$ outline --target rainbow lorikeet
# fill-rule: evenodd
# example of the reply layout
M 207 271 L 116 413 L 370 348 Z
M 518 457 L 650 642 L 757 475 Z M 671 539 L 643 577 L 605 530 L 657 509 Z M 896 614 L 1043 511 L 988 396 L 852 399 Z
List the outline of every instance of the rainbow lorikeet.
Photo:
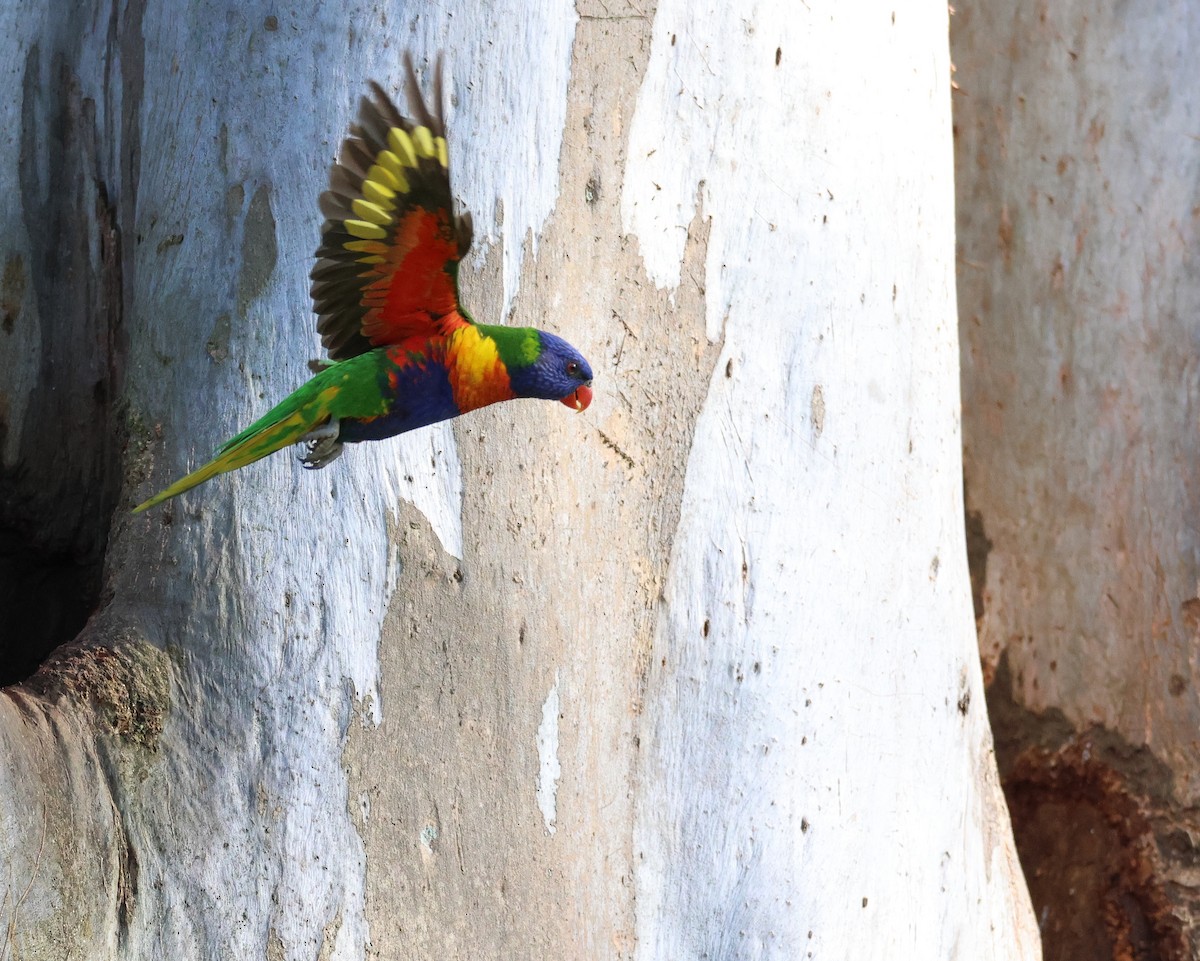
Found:
M 319 197 L 324 218 L 311 291 L 319 334 L 331 360 L 317 363 L 315 376 L 219 449 L 211 461 L 134 508 L 137 514 L 220 474 L 240 468 L 294 443 L 305 443 L 304 467 L 320 469 L 338 457 L 345 443 L 382 439 L 505 400 L 524 397 L 557 400 L 581 412 L 591 403 L 592 371 L 586 359 L 561 337 L 535 329 L 476 324 L 459 302 L 457 273 L 473 237 L 470 214 L 454 215 L 442 105 L 440 59 L 435 72 L 435 116 L 422 100 L 410 58 L 406 58 L 408 97 L 417 120 L 405 119 L 379 85 L 370 83 L 372 98 L 362 98 L 357 125 L 352 125 L 330 174 L 330 189 Z

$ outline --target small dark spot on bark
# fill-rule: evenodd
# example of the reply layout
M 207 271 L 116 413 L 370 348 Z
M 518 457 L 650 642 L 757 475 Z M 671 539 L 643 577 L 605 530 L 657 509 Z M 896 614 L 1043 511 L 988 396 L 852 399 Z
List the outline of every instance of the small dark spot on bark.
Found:
M 775 54 L 775 65 L 778 66 L 780 65 L 782 56 L 782 52 L 781 48 L 777 47 Z
M 1168 690 L 1172 696 L 1177 697 L 1183 694 L 1187 687 L 1187 681 L 1180 673 L 1173 673 L 1169 679 Z
M 725 374 L 726 378 L 731 378 L 733 370 L 733 361 L 731 357 L 727 362 L 725 369 Z
M 865 895 L 862 899 L 861 903 L 863 908 L 866 908 L 868 905 L 868 899 Z
M 806 817 L 802 817 L 800 827 L 802 833 L 807 833 L 810 826 L 810 823 Z
M 160 255 L 172 247 L 181 245 L 184 238 L 182 234 L 172 234 L 161 241 L 157 246 L 156 251 Z
M 1181 603 L 1180 609 L 1182 614 L 1190 629 L 1194 632 L 1200 632 L 1200 598 L 1193 597 Z
M 676 44 L 676 35 L 672 33 L 671 37 L 671 41 L 670 42 L 673 48 Z
M 585 185 L 584 192 L 585 202 L 590 206 L 595 205 L 599 200 L 601 191 L 598 177 L 592 176 Z
M 965 690 L 957 701 L 957 709 L 964 717 L 968 714 L 971 698 L 971 694 L 969 690 Z
M 704 621 L 702 629 L 702 634 L 704 637 L 708 637 L 710 632 L 710 620 L 706 618 Z
M 278 30 L 279 26 L 277 17 L 273 15 L 268 15 L 264 21 L 264 29 L 269 32 L 274 32 Z

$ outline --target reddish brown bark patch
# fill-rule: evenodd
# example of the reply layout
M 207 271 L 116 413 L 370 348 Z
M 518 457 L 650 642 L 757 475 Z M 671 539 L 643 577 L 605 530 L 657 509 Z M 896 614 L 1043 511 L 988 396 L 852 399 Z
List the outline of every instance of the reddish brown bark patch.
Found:
M 1200 952 L 1200 892 L 1189 881 L 1200 864 L 1200 812 L 1180 809 L 1173 796 L 1171 771 L 1145 748 L 1132 746 L 1112 732 L 1097 727 L 1077 734 L 1058 711 L 1036 716 L 1013 702 L 1007 663 L 1003 658 L 988 698 L 996 733 L 997 755 L 1019 854 L 1042 935 L 1044 956 L 1049 961 L 1186 961 Z
M 1057 753 L 1035 748 L 1023 753 L 1004 781 L 1019 852 L 1042 933 L 1045 958 L 1061 961 L 1151 961 L 1184 961 L 1193 957 L 1167 891 L 1167 870 L 1161 858 L 1147 805 L 1118 773 L 1096 757 L 1097 747 L 1090 733 L 1075 739 Z

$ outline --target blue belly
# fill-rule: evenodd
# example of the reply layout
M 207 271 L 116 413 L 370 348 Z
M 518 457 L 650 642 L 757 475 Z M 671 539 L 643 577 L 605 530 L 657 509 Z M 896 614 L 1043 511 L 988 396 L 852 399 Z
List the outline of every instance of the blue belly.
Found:
M 457 416 L 460 412 L 454 401 L 447 373 L 440 365 L 419 366 L 415 364 L 397 371 L 397 385 L 394 391 L 386 381 L 381 385 L 390 400 L 390 409 L 387 414 L 368 419 L 342 418 L 339 441 L 352 443 L 382 439 Z

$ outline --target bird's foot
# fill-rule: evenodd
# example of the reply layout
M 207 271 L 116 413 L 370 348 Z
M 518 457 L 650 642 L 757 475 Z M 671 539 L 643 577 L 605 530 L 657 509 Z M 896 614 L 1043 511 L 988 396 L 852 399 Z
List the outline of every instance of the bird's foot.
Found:
M 340 431 L 340 424 L 338 418 L 331 418 L 328 422 L 304 435 L 301 439 L 307 450 L 299 459 L 305 469 L 321 469 L 336 460 L 343 450 L 343 445 L 338 439 Z

